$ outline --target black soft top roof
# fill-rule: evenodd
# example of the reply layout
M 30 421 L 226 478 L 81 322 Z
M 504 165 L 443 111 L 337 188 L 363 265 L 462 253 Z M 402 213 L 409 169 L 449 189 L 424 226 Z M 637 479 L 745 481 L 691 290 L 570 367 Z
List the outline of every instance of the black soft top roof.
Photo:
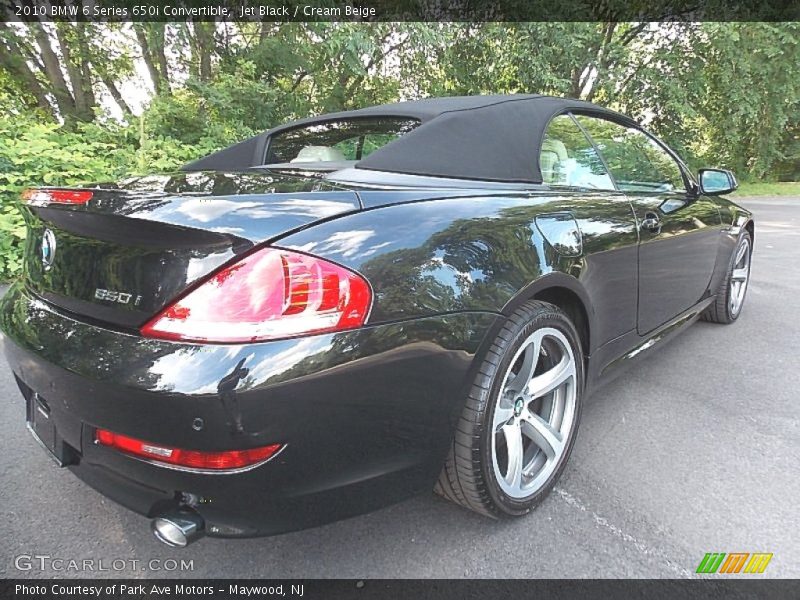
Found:
M 381 117 L 409 118 L 419 120 L 420 125 L 396 140 L 376 150 L 355 164 L 355 168 L 429 176 L 500 181 L 542 183 L 538 159 L 542 138 L 548 123 L 556 115 L 571 111 L 601 115 L 624 124 L 636 124 L 631 119 L 613 111 L 579 100 L 537 95 L 487 95 L 433 98 L 383 105 L 301 119 L 272 129 L 184 166 L 183 170 L 239 170 L 263 165 L 270 136 L 294 128 L 336 120 Z

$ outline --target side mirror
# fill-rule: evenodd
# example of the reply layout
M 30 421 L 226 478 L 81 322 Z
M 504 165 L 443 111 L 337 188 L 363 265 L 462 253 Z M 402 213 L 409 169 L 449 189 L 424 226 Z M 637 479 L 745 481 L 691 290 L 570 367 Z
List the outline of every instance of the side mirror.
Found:
M 720 169 L 699 169 L 699 180 L 702 193 L 708 195 L 717 195 L 729 193 L 735 191 L 738 187 L 738 183 L 732 171 Z

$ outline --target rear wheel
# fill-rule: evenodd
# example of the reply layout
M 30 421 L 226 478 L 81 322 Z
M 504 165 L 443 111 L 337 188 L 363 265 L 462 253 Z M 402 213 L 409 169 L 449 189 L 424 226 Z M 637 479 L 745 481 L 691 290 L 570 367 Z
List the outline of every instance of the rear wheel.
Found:
M 548 494 L 562 473 L 571 452 L 579 424 L 583 383 L 583 365 L 580 341 L 574 326 L 562 311 L 549 303 L 531 300 L 511 315 L 484 359 L 458 423 L 454 440 L 436 488 L 437 493 L 469 509 L 491 516 L 512 516 L 526 514 Z
M 741 313 L 749 281 L 752 250 L 752 240 L 749 232 L 745 230 L 739 238 L 725 277 L 717 291 L 715 302 L 708 307 L 701 316 L 703 320 L 719 323 L 728 324 L 734 322 Z

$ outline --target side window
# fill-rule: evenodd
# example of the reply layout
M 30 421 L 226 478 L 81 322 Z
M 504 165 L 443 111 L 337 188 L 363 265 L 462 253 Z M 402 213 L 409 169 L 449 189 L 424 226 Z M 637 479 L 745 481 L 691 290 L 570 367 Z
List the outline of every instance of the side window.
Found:
M 602 161 L 589 140 L 569 115 L 561 115 L 554 118 L 549 125 L 542 143 L 539 161 L 543 182 L 550 185 L 559 185 L 606 189 L 614 189 L 614 185 L 605 168 Z
M 685 183 L 679 166 L 669 153 L 654 140 L 639 130 L 623 126 L 607 120 L 583 115 L 576 115 L 576 119 L 589 134 L 600 151 L 619 189 L 634 192 L 648 192 L 685 191 Z

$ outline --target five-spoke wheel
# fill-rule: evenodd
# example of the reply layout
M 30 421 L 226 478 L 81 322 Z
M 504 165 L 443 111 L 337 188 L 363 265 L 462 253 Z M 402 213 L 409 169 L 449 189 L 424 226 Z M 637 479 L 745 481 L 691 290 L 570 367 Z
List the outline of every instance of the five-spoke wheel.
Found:
M 749 237 L 742 237 L 742 239 L 737 247 L 730 279 L 730 312 L 735 315 L 739 313 L 743 304 L 750 274 L 750 264 L 751 254 Z
M 492 435 L 492 463 L 500 487 L 511 498 L 524 498 L 532 494 L 546 482 L 554 470 L 565 450 L 565 442 L 573 428 L 577 390 L 575 357 L 567 339 L 557 328 L 541 328 L 530 335 L 515 354 L 511 365 L 505 375 L 501 392 L 494 409 Z
M 727 324 L 734 322 L 741 314 L 749 282 L 751 269 L 752 238 L 748 230 L 743 230 L 740 235 L 729 262 L 728 269 L 716 292 L 714 300 L 702 315 L 702 319 L 713 322 Z
M 579 423 L 583 381 L 583 362 L 580 337 L 571 319 L 556 306 L 542 301 L 531 301 L 524 304 L 509 317 L 486 354 L 458 423 L 454 440 L 436 489 L 442 495 L 473 510 L 492 516 L 519 515 L 527 513 L 547 495 L 563 471 L 573 446 Z

